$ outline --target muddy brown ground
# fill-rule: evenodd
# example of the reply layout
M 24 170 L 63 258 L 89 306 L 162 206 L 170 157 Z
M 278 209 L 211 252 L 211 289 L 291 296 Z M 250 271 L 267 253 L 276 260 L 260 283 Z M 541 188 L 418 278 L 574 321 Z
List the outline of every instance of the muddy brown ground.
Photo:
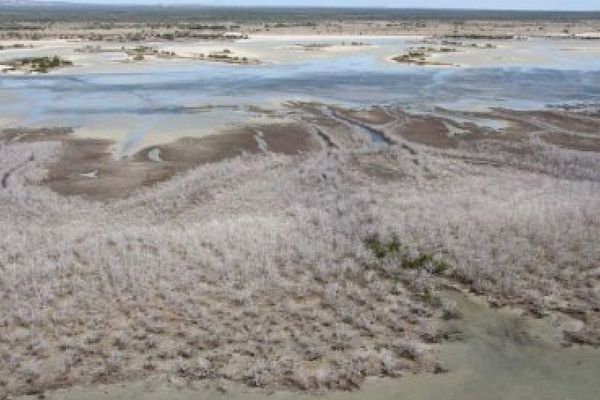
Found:
M 588 152 L 600 152 L 600 140 L 595 135 L 600 122 L 597 118 L 566 111 L 545 111 L 527 112 L 497 109 L 486 112 L 455 112 L 444 110 L 444 114 L 412 114 L 396 108 L 376 107 L 354 110 L 314 103 L 296 103 L 287 104 L 296 122 L 286 122 L 240 126 L 205 137 L 187 137 L 171 142 L 145 148 L 130 157 L 116 158 L 113 152 L 114 141 L 74 137 L 72 128 L 10 129 L 2 131 L 1 139 L 14 142 L 59 141 L 65 147 L 61 155 L 51 166 L 45 183 L 55 191 L 67 195 L 80 195 L 87 198 L 101 201 L 126 197 L 138 189 L 155 185 L 198 165 L 213 163 L 239 156 L 245 153 L 252 154 L 267 152 L 292 155 L 304 152 L 344 149 L 356 149 L 374 144 L 365 136 L 364 128 L 372 129 L 387 137 L 392 145 L 403 145 L 415 153 L 414 145 L 443 150 L 464 148 L 494 147 L 510 154 L 532 156 L 528 144 L 535 136 L 550 145 Z M 469 117 L 494 119 L 505 122 L 505 128 L 499 131 L 464 120 Z M 390 174 L 376 166 L 365 166 L 369 171 L 384 177 Z M 152 159 L 151 152 L 158 154 L 159 160 Z M 471 155 L 474 161 L 479 157 Z
M 422 201 L 432 202 L 409 221 L 426 244 L 437 240 L 423 220 L 439 221 L 455 212 L 456 223 L 441 226 L 440 235 L 462 227 L 465 219 L 475 215 L 467 230 L 486 225 L 498 199 L 510 195 L 515 177 L 521 179 L 523 194 L 504 207 L 508 210 L 534 202 L 545 189 L 533 190 L 529 186 L 551 181 L 561 203 L 548 196 L 549 209 L 526 219 L 539 205 L 535 203 L 506 226 L 490 251 L 516 256 L 508 263 L 502 255 L 481 279 L 455 269 L 447 277 L 438 263 L 426 268 L 441 281 L 452 280 L 479 294 L 494 297 L 495 305 L 517 304 L 533 316 L 556 311 L 570 317 L 564 338 L 566 343 L 599 345 L 598 311 L 589 288 L 597 279 L 594 242 L 597 219 L 573 221 L 573 228 L 547 240 L 545 235 L 573 219 L 571 204 L 598 182 L 592 147 L 578 153 L 582 175 L 573 175 L 568 168 L 559 179 L 548 179 L 540 174 L 553 175 L 553 164 L 569 167 L 571 152 L 550 141 L 558 132 L 561 141 L 586 146 L 578 140 L 595 136 L 579 131 L 581 115 L 571 112 L 555 112 L 547 122 L 540 113 L 503 110 L 475 113 L 415 114 L 389 106 L 350 110 L 312 103 L 296 105 L 282 122 L 239 126 L 204 137 L 187 138 L 146 148 L 130 157 L 116 158 L 111 141 L 78 138 L 70 128 L 12 129 L 1 132 L 0 151 L 14 147 L 15 162 L 2 170 L 8 184 L 0 194 L 19 201 L 35 189 L 51 201 L 52 210 L 43 202 L 39 216 L 49 216 L 46 230 L 36 239 L 49 248 L 38 260 L 54 259 L 57 244 L 52 241 L 56 213 L 64 198 L 32 185 L 24 168 L 39 141 L 59 142 L 64 148 L 48 158 L 48 175 L 42 183 L 59 193 L 103 201 L 131 196 L 123 201 L 95 206 L 85 201 L 64 201 L 82 212 L 65 211 L 65 233 L 82 235 L 63 245 L 57 265 L 91 270 L 80 282 L 97 282 L 97 265 L 120 266 L 136 254 L 131 273 L 112 269 L 102 281 L 110 288 L 121 285 L 120 303 L 107 306 L 99 324 L 97 304 L 107 304 L 112 288 L 98 292 L 94 306 L 80 304 L 90 298 L 88 288 L 77 299 L 71 298 L 73 279 L 66 274 L 56 301 L 43 303 L 60 311 L 49 313 L 54 331 L 39 325 L 38 338 L 21 334 L 37 320 L 27 320 L 30 310 L 17 310 L 1 348 L 6 379 L 0 376 L 0 388 L 7 393 L 34 394 L 79 383 L 111 383 L 165 373 L 180 382 L 217 377 L 254 386 L 298 388 L 302 390 L 357 389 L 365 376 L 408 376 L 409 372 L 444 372 L 446 367 L 429 358 L 420 358 L 420 346 L 446 341 L 450 332 L 419 322 L 445 311 L 420 285 L 406 289 L 416 280 L 415 260 L 428 260 L 406 253 L 406 268 L 394 273 L 382 249 L 400 247 L 402 242 L 355 234 L 362 225 L 372 223 L 373 196 L 380 196 L 382 223 L 395 211 L 403 218 Z M 240 296 L 247 281 L 274 251 L 289 249 L 289 265 L 298 268 L 297 249 L 266 240 L 255 247 L 256 236 L 282 225 L 281 237 L 296 243 L 294 226 L 287 224 L 292 216 L 306 224 L 308 265 L 346 245 L 349 252 L 364 243 L 378 261 L 372 268 L 383 286 L 372 284 L 368 273 L 361 287 L 348 283 L 342 293 L 335 275 L 331 284 L 318 283 L 320 292 L 304 292 L 305 282 L 295 286 L 305 267 L 286 270 L 280 276 L 291 281 L 276 288 L 289 303 L 280 309 L 280 297 Z M 36 268 L 40 261 L 20 262 L 34 252 L 31 243 L 37 228 L 28 214 L 6 202 L 7 221 L 23 218 L 21 226 L 32 230 L 13 240 L 16 230 L 6 229 L 5 264 Z M 538 304 L 542 295 L 518 288 L 513 292 L 493 292 L 495 266 L 508 267 L 525 258 L 519 270 L 508 270 L 542 294 L 548 280 L 563 289 L 556 303 Z M 333 230 L 331 246 L 315 252 L 325 236 L 318 231 L 323 212 L 330 213 L 329 221 L 347 218 L 351 242 Z M 307 196 L 302 209 L 281 207 L 281 223 L 273 224 L 273 178 L 284 183 L 277 193 L 286 207 L 291 197 Z M 514 232 L 524 238 L 526 225 L 540 223 L 541 245 L 514 251 L 511 245 Z M 313 370 L 322 358 L 332 371 L 340 371 L 337 356 L 350 354 L 357 351 L 347 370 L 321 378 L 321 371 L 306 378 L 296 371 Z M 246 210 L 264 206 L 264 212 L 242 219 L 249 235 L 240 242 L 240 229 L 227 221 L 240 208 Z M 206 169 L 218 172 L 195 176 L 193 203 L 178 203 L 189 178 Z M 566 216 L 548 230 L 542 220 L 556 206 L 564 207 Z M 189 226 L 199 208 L 207 217 L 197 225 L 203 233 L 174 231 L 176 226 Z M 248 259 L 248 250 L 259 249 L 249 275 L 239 275 L 238 260 Z M 419 345 L 414 347 L 393 343 L 393 353 L 378 353 L 402 333 Z M 392 137 L 392 144 L 370 143 L 365 127 Z M 254 156 L 200 168 L 179 179 L 172 178 L 197 165 L 221 162 L 248 153 Z M 357 184 L 372 184 L 360 194 L 358 203 L 346 203 Z M 494 196 L 468 203 L 482 183 Z M 277 165 L 287 163 L 301 171 L 290 181 Z M 298 364 L 286 364 L 287 341 L 300 356 Z M 326 206 L 312 202 L 314 189 L 322 190 L 321 197 L 337 201 Z M 105 224 L 108 209 L 115 221 L 99 236 L 89 232 Z M 198 237 L 214 234 L 213 220 L 226 225 L 204 244 Z M 17 300 L 3 303 L 7 307 L 29 302 L 30 289 Z M 573 198 L 566 195 L 564 183 L 583 187 Z M 562 153 L 548 164 L 539 155 L 548 150 Z M 142 222 L 124 242 L 122 232 L 138 220 Z M 475 122 L 488 119 L 504 121 L 495 129 Z M 243 168 L 251 161 L 261 166 L 264 176 Z M 540 268 L 531 272 L 525 264 L 530 254 L 542 254 L 531 262 Z M 235 259 L 222 258 L 235 245 L 243 249 Z M 396 192 L 407 193 L 406 201 L 389 206 Z M 19 284 L 6 284 L 6 295 L 29 281 L 25 275 Z M 366 343 L 377 350 L 369 359 L 360 354 Z M 170 183 L 136 196 L 132 193 L 166 181 Z M 162 231 L 147 228 L 156 220 L 169 225 Z M 472 187 L 459 180 L 445 180 L 445 174 L 468 178 Z M 39 280 L 41 285 L 57 276 L 54 268 Z M 305 278 L 307 283 L 321 282 L 323 276 L 318 273 Z M 140 282 L 158 286 L 125 292 Z M 258 186 L 266 193 L 257 198 L 247 189 Z M 24 363 L 12 355 L 17 354 L 42 363 Z M 491 220 L 490 227 L 503 223 L 504 213 Z M 172 206 L 190 213 L 173 218 Z M 160 294 L 161 286 L 172 284 L 168 297 Z M 460 231 L 443 240 L 459 240 L 465 233 Z M 318 169 L 303 173 L 308 159 Z M 574 229 L 581 229 L 582 239 L 572 240 Z M 227 198 L 222 193 L 247 184 Z M 141 210 L 121 209 L 130 201 Z M 458 191 L 449 203 L 445 203 L 449 191 Z M 259 358 L 270 361 L 251 370 Z M 328 265 L 343 265 L 339 258 L 332 258 Z M 486 206 L 474 215 L 469 206 Z M 32 247 L 13 253 L 13 245 Z M 217 285 L 234 281 L 225 292 Z M 176 241 L 166 249 L 161 247 L 166 239 Z M 410 193 L 424 185 L 432 191 Z M 408 220 L 397 219 L 390 226 L 400 226 Z M 15 277 L 10 266 L 2 277 Z M 244 197 L 243 207 L 229 205 Z M 260 156 L 272 152 L 292 157 Z M 487 245 L 473 242 L 473 252 Z M 467 240 L 458 242 L 456 248 L 472 244 Z M 72 215 L 81 215 L 82 221 L 71 222 Z M 386 308 L 369 302 L 385 300 Z M 160 201 L 156 215 L 151 201 Z M 590 164 L 595 174 L 585 178 Z M 476 272 L 486 268 L 474 261 Z M 357 263 L 356 270 L 362 274 L 364 264 Z M 551 253 L 554 247 L 569 254 Z M 233 268 L 224 279 L 223 268 Z M 148 276 L 149 264 L 157 273 Z M 560 116 L 560 130 L 553 122 Z M 503 179 L 486 182 L 499 174 Z M 278 269 L 281 257 L 272 261 Z M 397 272 L 402 279 L 390 281 Z M 176 260 L 164 267 L 170 256 Z M 87 214 L 98 212 L 92 221 Z M 468 253 L 461 260 L 474 258 Z
M 335 110 L 338 114 L 362 123 L 379 125 L 389 123 L 395 120 L 391 114 L 381 107 L 376 106 L 369 109 L 363 110 L 350 110 L 337 107 L 336 106 Z
M 151 186 L 170 179 L 177 174 L 199 165 L 221 161 L 248 153 L 258 153 L 264 150 L 257 145 L 257 136 L 260 132 L 266 146 L 265 151 L 290 155 L 319 149 L 321 145 L 317 138 L 303 125 L 291 123 L 247 126 L 237 128 L 218 134 L 198 138 L 190 137 L 182 138 L 170 143 L 145 148 L 130 157 L 116 158 L 112 151 L 115 144 L 112 140 L 78 138 L 73 136 L 71 128 L 10 129 L 2 132 L 2 138 L 11 141 L 60 141 L 64 147 L 60 157 L 49 168 L 49 173 L 44 183 L 54 190 L 64 195 L 79 195 L 89 199 L 102 200 L 126 197 L 137 189 Z M 160 163 L 151 159 L 148 153 L 154 149 L 159 149 Z
M 541 137 L 548 143 L 570 149 L 589 152 L 600 152 L 600 138 L 584 137 L 566 134 L 564 133 L 554 132 L 545 134 Z

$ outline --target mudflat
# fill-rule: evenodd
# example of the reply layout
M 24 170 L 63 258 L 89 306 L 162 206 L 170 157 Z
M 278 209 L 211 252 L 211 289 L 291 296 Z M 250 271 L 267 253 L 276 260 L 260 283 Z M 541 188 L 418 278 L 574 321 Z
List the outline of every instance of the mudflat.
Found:
M 287 10 L 195 8 L 40 6 L 1 6 L 0 20 L 0 114 L 0 398 L 278 398 L 380 398 L 433 399 L 596 398 L 600 360 L 600 247 L 600 61 L 597 13 L 563 13 L 396 10 Z

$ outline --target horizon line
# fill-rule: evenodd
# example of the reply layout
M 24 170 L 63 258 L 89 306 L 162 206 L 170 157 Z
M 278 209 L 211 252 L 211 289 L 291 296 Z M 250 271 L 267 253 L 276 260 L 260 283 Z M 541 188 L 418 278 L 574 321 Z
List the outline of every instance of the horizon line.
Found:
M 130 6 L 147 7 L 186 7 L 209 8 L 225 8 L 262 9 L 318 9 L 363 10 L 414 10 L 437 11 L 478 11 L 501 12 L 560 12 L 573 13 L 600 12 L 600 8 L 594 9 L 517 9 L 458 7 L 416 7 L 374 6 L 347 6 L 331 5 L 315 6 L 261 5 L 224 5 L 188 3 L 184 2 L 170 3 L 159 2 L 154 3 L 130 2 L 114 2 L 92 1 L 88 2 L 61 0 L 33 0 L 28 4 L 27 0 L 21 4 L 16 0 L 15 3 L 4 3 L 0 0 L 0 5 L 26 5 L 30 6 L 43 5 L 53 5 L 101 6 L 124 7 Z

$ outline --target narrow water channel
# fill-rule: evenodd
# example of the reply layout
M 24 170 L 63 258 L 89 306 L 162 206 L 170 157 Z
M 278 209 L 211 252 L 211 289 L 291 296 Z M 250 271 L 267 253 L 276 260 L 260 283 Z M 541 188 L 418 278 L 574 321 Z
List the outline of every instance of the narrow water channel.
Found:
M 342 116 L 326 107 L 322 107 L 322 112 L 328 117 L 341 122 L 354 128 L 361 134 L 367 138 L 371 144 L 378 145 L 391 145 L 395 143 L 392 139 L 388 138 L 384 133 L 378 130 L 372 128 L 366 125 Z

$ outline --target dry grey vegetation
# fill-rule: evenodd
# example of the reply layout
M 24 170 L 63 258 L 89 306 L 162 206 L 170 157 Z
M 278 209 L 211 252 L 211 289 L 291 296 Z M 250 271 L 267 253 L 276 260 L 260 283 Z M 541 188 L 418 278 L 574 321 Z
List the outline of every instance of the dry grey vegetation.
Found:
M 455 315 L 452 305 L 440 302 L 437 293 L 444 284 L 463 285 L 499 303 L 514 302 L 537 314 L 554 310 L 575 315 L 584 322 L 581 331 L 568 333 L 572 340 L 600 344 L 600 271 L 600 160 L 599 155 L 539 144 L 532 153 L 504 152 L 483 146 L 475 151 L 491 163 L 474 163 L 473 151 L 418 148 L 417 155 L 400 146 L 314 153 L 292 156 L 276 155 L 246 156 L 199 167 L 151 189 L 143 190 L 126 199 L 103 203 L 59 195 L 44 186 L 45 167 L 62 154 L 60 143 L 5 141 L 0 147 L 0 395 L 38 393 L 56 387 L 85 383 L 120 381 L 160 372 L 192 381 L 207 378 L 231 379 L 253 386 L 319 390 L 356 388 L 367 375 L 399 376 L 406 371 L 442 372 L 430 348 L 445 337 L 441 321 Z

